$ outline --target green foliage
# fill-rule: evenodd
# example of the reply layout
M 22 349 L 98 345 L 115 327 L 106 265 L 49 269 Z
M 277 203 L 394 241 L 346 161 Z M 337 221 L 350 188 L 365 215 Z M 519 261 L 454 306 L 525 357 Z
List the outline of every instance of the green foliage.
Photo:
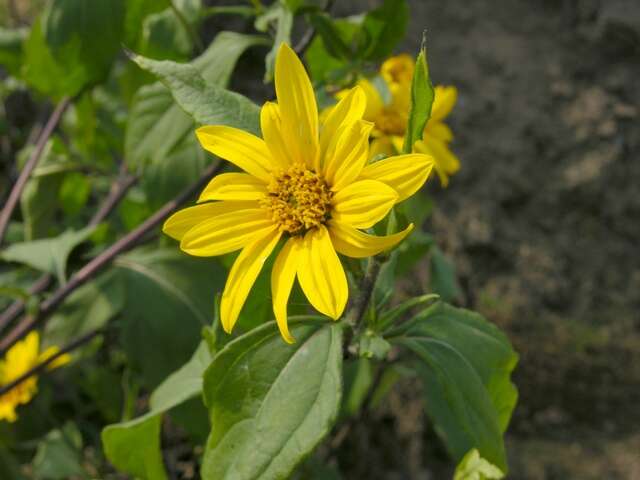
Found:
M 467 453 L 457 467 L 454 476 L 454 480 L 499 480 L 505 476 L 498 468 L 482 458 L 481 458 L 477 449 L 473 449 Z
M 415 68 L 411 88 L 411 102 L 407 128 L 404 141 L 403 150 L 406 153 L 410 153 L 415 142 L 422 139 L 424 128 L 430 118 L 432 105 L 435 97 L 435 91 L 431 81 L 427 60 L 425 41 L 423 38 L 423 44 L 420 52 L 416 60 Z
M 177 103 L 199 123 L 211 125 L 222 124 L 242 129 L 257 134 L 259 130 L 259 108 L 244 96 L 225 89 L 205 80 L 195 66 L 167 61 L 156 61 L 137 55 L 132 55 L 132 59 L 142 68 L 154 74 L 169 88 Z
M 95 227 L 87 227 L 77 231 L 68 230 L 54 238 L 36 240 L 20 243 L 15 243 L 6 248 L 0 255 L 3 260 L 22 263 L 30 266 L 38 270 L 56 275 L 61 283 L 66 282 L 66 267 L 68 256 L 75 247 L 86 240 L 91 234 Z
M 48 433 L 38 445 L 37 452 L 33 460 L 33 467 L 36 478 L 44 480 L 56 480 L 64 478 L 77 477 L 85 477 L 86 473 L 82 465 L 82 437 L 76 425 L 72 423 L 67 423 L 59 430 L 54 430 Z
M 22 63 L 23 47 L 24 42 L 28 35 L 28 30 L 24 28 L 14 29 L 9 29 L 0 27 L 0 63 L 7 71 L 13 75 L 19 75 L 20 68 Z
M 359 35 L 363 46 L 361 53 L 361 57 L 368 60 L 379 61 L 392 54 L 395 45 L 404 37 L 409 17 L 409 9 L 406 0 L 384 0 L 383 4 L 376 9 L 369 11 L 364 17 Z
M 204 479 L 259 479 L 263 480 L 286 478 L 297 464 L 308 454 L 329 431 L 337 415 L 341 396 L 342 340 L 342 325 L 328 325 L 318 318 L 307 321 L 292 322 L 291 332 L 296 339 L 296 344 L 288 345 L 282 341 L 274 324 L 267 324 L 250 332 L 227 345 L 214 359 L 204 376 L 204 395 L 213 428 L 207 444 L 203 461 L 202 474 Z
M 400 329 L 402 334 L 395 341 L 412 350 L 422 362 L 417 368 L 425 384 L 425 399 L 427 411 L 454 458 L 459 461 L 470 449 L 477 448 L 484 458 L 506 471 L 506 460 L 502 435 L 505 431 L 517 399 L 517 392 L 510 380 L 510 375 L 517 362 L 517 357 L 504 334 L 477 314 L 438 303 L 418 315 Z
M 160 450 L 160 438 L 161 416 L 149 414 L 131 421 L 106 427 L 102 433 L 102 438 L 105 454 L 116 467 L 135 476 L 148 480 L 166 480 L 167 476 L 162 461 Z
M 43 93 L 54 97 L 73 96 L 85 88 L 95 84 L 106 78 L 114 58 L 120 49 L 125 11 L 125 0 L 52 0 L 33 26 L 25 48 L 25 62 L 23 75 L 30 84 Z

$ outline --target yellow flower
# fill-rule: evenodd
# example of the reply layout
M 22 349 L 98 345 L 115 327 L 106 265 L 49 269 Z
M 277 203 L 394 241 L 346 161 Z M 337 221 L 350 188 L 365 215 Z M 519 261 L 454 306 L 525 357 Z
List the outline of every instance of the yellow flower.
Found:
M 372 134 L 371 157 L 381 154 L 392 155 L 401 151 L 407 126 L 410 103 L 411 83 L 416 62 L 408 55 L 404 54 L 389 58 L 380 67 L 380 75 L 385 83 L 390 95 L 390 101 L 385 103 L 382 96 L 373 84 L 367 79 L 358 80 L 358 84 L 366 94 L 367 106 L 364 118 L 375 124 Z M 430 119 L 425 127 L 422 140 L 415 143 L 413 151 L 431 155 L 435 162 L 435 168 L 444 187 L 448 185 L 449 176 L 457 172 L 461 166 L 458 158 L 451 152 L 449 145 L 453 138 L 452 130 L 443 122 L 451 111 L 457 100 L 457 89 L 452 86 L 435 86 L 435 96 Z M 349 90 L 343 90 L 337 94 L 337 98 L 343 98 Z
M 0 386 L 5 385 L 15 380 L 32 368 L 55 354 L 60 350 L 56 347 L 50 347 L 39 354 L 39 336 L 37 332 L 33 331 L 23 340 L 16 343 L 6 354 L 4 360 L 0 361 Z M 33 375 L 19 384 L 0 397 L 0 420 L 7 419 L 10 423 L 17 420 L 16 410 L 19 405 L 28 403 L 37 392 L 37 376 Z M 69 362 L 71 357 L 67 354 L 63 354 L 47 366 L 49 370 L 57 368 Z
M 287 326 L 287 302 L 296 277 L 309 302 L 320 312 L 334 319 L 342 315 L 348 296 L 347 279 L 337 253 L 356 258 L 372 256 L 396 245 L 412 230 L 413 225 L 396 234 L 380 237 L 363 232 L 385 217 L 394 204 L 403 200 L 418 190 L 427 179 L 433 164 L 432 158 L 424 154 L 401 155 L 368 165 L 371 123 L 362 119 L 366 105 L 366 96 L 358 86 L 350 90 L 320 125 L 314 91 L 303 65 L 289 46 L 283 44 L 278 52 L 275 69 L 276 103 L 266 102 L 261 111 L 262 138 L 228 126 L 204 126 L 195 131 L 204 149 L 237 165 L 243 173 L 224 173 L 213 178 L 200 195 L 198 205 L 177 212 L 166 221 L 163 228 L 165 233 L 181 242 L 179 247 L 188 254 L 199 256 L 216 256 L 242 249 L 230 271 L 221 300 L 221 321 L 225 331 L 231 332 L 248 295 L 265 262 L 281 239 L 286 240 L 275 261 L 271 276 L 273 311 L 283 338 L 288 342 L 294 341 Z

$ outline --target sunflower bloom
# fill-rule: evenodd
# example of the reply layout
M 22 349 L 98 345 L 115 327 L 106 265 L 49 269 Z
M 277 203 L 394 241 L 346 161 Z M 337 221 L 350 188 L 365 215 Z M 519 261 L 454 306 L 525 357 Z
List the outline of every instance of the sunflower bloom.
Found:
M 54 355 L 60 350 L 56 347 L 50 347 L 39 353 L 39 334 L 33 330 L 24 340 L 18 342 L 8 350 L 4 358 L 0 363 L 0 386 L 5 385 L 17 379 L 33 367 Z M 17 420 L 16 408 L 22 404 L 27 404 L 37 392 L 37 376 L 32 376 L 4 394 L 0 396 L 0 420 L 5 420 L 12 422 Z M 57 368 L 69 362 L 71 357 L 67 354 L 63 354 L 47 366 L 49 370 Z
M 186 253 L 197 256 L 216 256 L 242 249 L 230 271 L 221 300 L 220 313 L 222 325 L 226 332 L 231 332 L 248 295 L 266 260 L 283 240 L 271 273 L 273 311 L 282 336 L 288 342 L 293 342 L 287 323 L 287 301 L 296 278 L 312 306 L 326 316 L 336 320 L 342 315 L 348 298 L 347 278 L 337 253 L 356 258 L 369 257 L 391 248 L 408 235 L 413 226 L 393 235 L 378 237 L 364 232 L 386 216 L 392 207 L 418 190 L 427 179 L 433 164 L 432 158 L 425 154 L 401 155 L 368 165 L 370 132 L 374 125 L 362 119 L 366 106 L 366 97 L 361 88 L 352 88 L 320 125 L 316 101 L 311 83 L 301 62 L 289 46 L 282 44 L 276 59 L 275 80 L 277 103 L 266 102 L 261 110 L 262 138 L 228 126 L 207 126 L 197 129 L 196 134 L 204 149 L 236 165 L 242 172 L 224 173 L 214 177 L 201 193 L 197 205 L 177 212 L 164 223 L 163 231 L 180 242 L 180 248 Z
M 386 156 L 393 155 L 402 150 L 408 120 L 411 86 L 415 64 L 413 58 L 405 53 L 388 59 L 382 65 L 379 73 L 389 93 L 389 100 L 386 104 L 377 88 L 368 79 L 362 79 L 357 82 L 367 96 L 367 107 L 363 118 L 374 123 L 372 134 L 373 139 L 370 152 L 372 157 L 382 154 Z M 457 100 L 457 89 L 452 86 L 435 86 L 435 95 L 430 118 L 423 132 L 423 140 L 417 141 L 413 148 L 414 152 L 424 153 L 433 157 L 435 163 L 434 167 L 439 176 L 442 185 L 446 187 L 450 176 L 458 171 L 460 167 L 459 159 L 450 150 L 449 145 L 453 139 L 453 132 L 443 121 L 449 115 Z M 347 95 L 348 89 L 337 93 L 339 99 Z

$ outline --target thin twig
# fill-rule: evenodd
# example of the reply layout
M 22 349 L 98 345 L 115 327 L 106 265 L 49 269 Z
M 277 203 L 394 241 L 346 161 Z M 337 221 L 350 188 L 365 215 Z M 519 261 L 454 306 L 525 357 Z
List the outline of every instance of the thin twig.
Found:
M 124 197 L 128 191 L 138 180 L 137 176 L 128 174 L 126 170 L 126 166 L 123 162 L 120 174 L 117 180 L 113 182 L 109 193 L 89 222 L 88 226 L 96 226 L 106 219 L 115 207 Z M 23 313 L 26 305 L 23 300 L 15 300 L 0 316 L 0 332 L 2 332 L 12 321 Z M 47 289 L 53 280 L 53 276 L 49 274 L 43 274 L 29 289 L 30 295 L 36 295 L 41 293 Z
M 103 333 L 103 329 L 95 329 L 77 338 L 65 346 L 53 355 L 42 361 L 37 364 L 12 381 L 6 384 L 0 386 L 0 396 L 1 396 L 9 391 L 32 376 L 37 375 L 46 369 L 47 366 L 63 355 L 72 351 L 93 339 L 96 335 Z
M 70 98 L 66 97 L 60 101 L 52 113 L 39 137 L 37 144 L 29 159 L 22 170 L 16 182 L 0 215 L 0 245 L 1 245 L 12 214 L 20 198 L 26 184 L 32 172 L 37 165 L 48 141 L 59 121 L 62 115 L 70 103 Z
M 223 167 L 224 163 L 220 161 L 208 167 L 197 181 L 186 189 L 174 199 L 168 202 L 138 227 L 123 237 L 99 255 L 93 259 L 71 277 L 68 283 L 62 286 L 49 297 L 41 303 L 39 310 L 35 315 L 27 315 L 10 331 L 8 335 L 0 341 L 0 357 L 17 341 L 25 336 L 27 332 L 41 323 L 76 289 L 92 278 L 106 266 L 111 263 L 116 256 L 134 246 L 149 232 L 157 226 L 179 206 L 186 201 L 214 175 L 218 173 Z
M 371 257 L 368 262 L 367 268 L 359 289 L 359 294 L 355 299 L 346 316 L 346 320 L 354 329 L 359 325 L 368 307 L 372 296 L 376 281 L 380 271 L 382 263 L 377 257 Z

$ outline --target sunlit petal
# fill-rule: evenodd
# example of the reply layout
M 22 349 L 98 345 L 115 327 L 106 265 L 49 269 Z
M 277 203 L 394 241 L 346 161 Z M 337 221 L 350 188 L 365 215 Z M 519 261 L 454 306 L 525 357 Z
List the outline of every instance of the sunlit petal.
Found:
M 198 199 L 199 202 L 214 200 L 249 201 L 262 199 L 267 192 L 266 183 L 258 178 L 245 173 L 234 173 L 222 173 L 214 177 L 205 188 Z
M 231 332 L 238 318 L 240 312 L 252 287 L 264 264 L 279 241 L 281 234 L 274 225 L 272 228 L 264 232 L 251 243 L 245 246 L 235 261 L 230 271 L 221 300 L 220 315 L 222 326 L 227 333 Z
M 216 216 L 200 223 L 188 230 L 181 240 L 180 248 L 185 252 L 197 256 L 214 256 L 232 252 L 241 248 L 252 242 L 255 238 L 263 235 L 275 225 L 264 209 L 256 208 L 236 211 Z
M 323 225 L 318 228 L 310 231 L 304 236 L 301 258 L 298 265 L 298 279 L 303 290 L 310 303 L 320 312 L 334 319 L 338 319 L 343 313 L 348 297 L 348 288 L 346 276 L 343 268 L 333 246 L 327 230 Z
M 346 126 L 336 135 L 335 140 L 329 149 L 325 158 L 324 173 L 324 177 L 333 190 L 336 191 L 346 186 L 352 182 L 357 178 L 367 162 L 369 155 L 369 137 L 374 124 L 361 120 Z
M 420 189 L 428 177 L 434 165 L 433 157 L 420 153 L 413 154 L 401 155 L 392 157 L 376 162 L 365 167 L 360 174 L 360 178 L 372 179 L 387 184 L 397 192 L 399 196 L 397 201 L 399 202 L 414 194 L 419 189 Z
M 289 343 L 293 343 L 294 340 L 288 328 L 287 315 L 287 304 L 295 279 L 302 252 L 302 239 L 298 237 L 293 237 L 287 241 L 275 261 L 271 276 L 271 288 L 273 299 L 273 310 L 279 329 L 284 340 Z
M 431 112 L 431 120 L 438 121 L 447 117 L 455 105 L 457 98 L 457 88 L 453 86 L 441 86 L 439 85 L 435 87 L 435 96 Z
M 358 228 L 369 228 L 386 216 L 398 199 L 398 195 L 395 190 L 384 183 L 373 180 L 360 180 L 337 192 L 333 198 L 333 205 L 332 218 L 337 221 Z
M 414 228 L 412 223 L 403 231 L 387 236 L 378 236 L 370 235 L 350 226 L 331 220 L 328 229 L 334 246 L 337 252 L 349 257 L 358 258 L 363 258 L 375 255 L 393 247 L 402 241 Z
M 246 172 L 264 181 L 268 182 L 270 178 L 270 173 L 275 166 L 269 150 L 264 140 L 242 130 L 227 126 L 217 125 L 200 127 L 196 130 L 196 134 L 203 148 L 208 151 L 234 164 Z
M 292 162 L 287 139 L 284 135 L 279 106 L 272 102 L 266 102 L 261 109 L 261 128 L 263 137 L 272 155 L 273 162 L 283 169 L 291 165 Z
M 287 140 L 293 160 L 307 165 L 308 168 L 319 170 L 318 125 L 318 114 L 315 96 L 311 83 L 302 63 L 295 53 L 286 43 L 282 43 L 277 54 L 275 69 L 275 86 L 283 127 L 283 135 Z
M 328 113 L 326 119 L 323 123 L 320 137 L 321 163 L 327 163 L 326 154 L 330 145 L 336 137 L 340 135 L 340 131 L 347 126 L 355 125 L 363 117 L 366 107 L 367 102 L 366 97 L 362 88 L 357 86 L 348 91 Z
M 449 184 L 449 176 L 457 172 L 460 168 L 460 161 L 451 151 L 445 143 L 440 140 L 435 138 L 432 138 L 426 141 L 417 141 L 414 147 L 416 151 L 420 151 L 431 155 L 434 160 L 434 167 L 444 188 Z
M 222 202 L 208 203 L 186 208 L 179 211 L 170 216 L 165 222 L 163 226 L 163 232 L 176 240 L 181 240 L 188 230 L 200 223 L 214 217 L 239 210 L 254 209 L 259 207 L 258 202 L 254 201 L 237 202 L 229 201 Z

